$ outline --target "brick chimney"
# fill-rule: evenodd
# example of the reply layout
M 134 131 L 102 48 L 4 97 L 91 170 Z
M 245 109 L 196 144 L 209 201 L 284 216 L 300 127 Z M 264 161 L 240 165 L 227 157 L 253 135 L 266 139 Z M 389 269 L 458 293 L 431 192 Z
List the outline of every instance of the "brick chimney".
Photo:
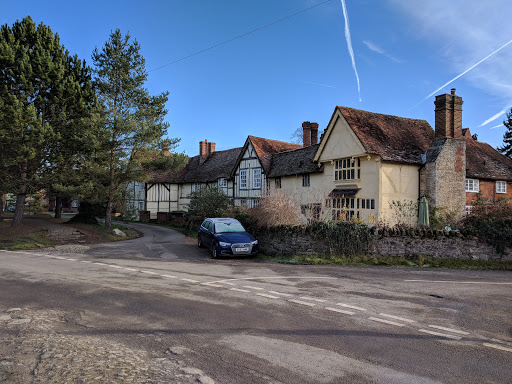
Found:
M 204 141 L 200 141 L 199 146 L 199 153 L 200 158 L 199 160 L 201 166 L 211 155 L 211 154 L 215 152 L 216 143 L 210 142 L 209 142 L 205 139 Z
M 461 97 L 456 95 L 456 88 L 451 88 L 451 94 L 445 94 L 436 96 L 435 103 L 435 138 L 451 138 L 462 139 L 462 106 L 463 102 Z
M 311 123 L 308 121 L 302 123 L 303 133 L 303 147 L 306 147 L 311 145 Z
M 311 123 L 311 145 L 314 145 L 318 143 L 318 123 Z

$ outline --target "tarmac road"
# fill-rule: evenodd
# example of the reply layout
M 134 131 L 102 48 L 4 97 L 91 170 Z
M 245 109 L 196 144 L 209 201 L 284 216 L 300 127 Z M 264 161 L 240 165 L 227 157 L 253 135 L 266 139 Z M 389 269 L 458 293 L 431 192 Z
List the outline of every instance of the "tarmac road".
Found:
M 259 262 L 251 259 L 211 259 L 208 252 L 180 233 L 156 226 L 133 225 L 145 234 L 143 238 L 98 246 L 79 254 L 55 251 L 33 252 L 0 252 L 0 382 L 69 382 L 286 383 L 511 383 L 512 374 L 512 272 L 322 266 L 298 266 Z

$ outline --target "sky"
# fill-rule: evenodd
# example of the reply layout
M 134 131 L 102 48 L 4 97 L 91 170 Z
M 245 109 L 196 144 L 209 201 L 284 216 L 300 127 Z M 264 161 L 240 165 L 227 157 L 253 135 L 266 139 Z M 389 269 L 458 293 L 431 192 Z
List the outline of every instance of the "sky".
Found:
M 502 145 L 505 128 L 502 123 L 512 106 L 512 25 L 509 21 L 512 9 L 511 0 L 258 0 L 230 0 L 104 1 L 90 0 L 86 2 L 27 0 L 22 1 L 0 0 L 0 25 L 11 25 L 29 14 L 37 24 L 42 22 L 59 34 L 62 45 L 92 66 L 91 53 L 96 48 L 101 49 L 112 31 L 118 28 L 138 40 L 148 71 L 147 89 L 154 95 L 169 90 L 166 121 L 170 124 L 168 137 L 181 139 L 177 151 L 193 156 L 198 154 L 200 140 L 215 142 L 218 151 L 243 146 L 248 135 L 291 142 L 293 133 L 306 121 L 317 122 L 321 131 L 325 129 L 337 105 L 380 113 L 425 120 L 434 128 L 434 96 L 449 92 L 453 87 L 463 99 L 463 126 L 494 147 Z

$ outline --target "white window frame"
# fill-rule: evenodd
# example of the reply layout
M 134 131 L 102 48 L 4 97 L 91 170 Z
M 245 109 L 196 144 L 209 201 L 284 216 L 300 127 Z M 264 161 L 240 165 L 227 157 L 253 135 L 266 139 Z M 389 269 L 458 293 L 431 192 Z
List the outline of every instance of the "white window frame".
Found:
M 239 185 L 239 189 L 247 189 L 248 187 L 247 183 L 248 177 L 248 170 L 246 169 L 241 169 L 240 172 L 239 176 L 239 180 L 240 184 Z
M 262 181 L 262 175 L 261 168 L 254 168 L 252 174 L 252 188 L 255 189 L 261 189 Z
M 465 191 L 467 192 L 471 192 L 478 193 L 479 191 L 479 180 L 477 179 L 466 179 L 465 182 Z
M 192 188 L 192 192 L 199 192 L 201 188 L 201 183 L 194 183 L 193 187 Z
M 225 178 L 219 178 L 218 181 L 218 188 L 223 188 L 227 187 L 227 179 Z
M 345 158 L 333 161 L 333 177 L 334 181 L 359 180 L 360 178 L 360 158 Z
M 496 193 L 499 194 L 506 194 L 507 192 L 507 182 L 505 181 L 496 181 Z

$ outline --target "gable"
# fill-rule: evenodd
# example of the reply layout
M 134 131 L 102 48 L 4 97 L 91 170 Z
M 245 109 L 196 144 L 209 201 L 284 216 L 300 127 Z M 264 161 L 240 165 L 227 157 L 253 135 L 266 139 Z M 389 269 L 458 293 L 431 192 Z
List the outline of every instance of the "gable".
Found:
M 360 156 L 366 154 L 366 150 L 339 110 L 335 110 L 316 154 L 314 160 L 320 163 L 327 162 L 337 159 L 355 156 Z

